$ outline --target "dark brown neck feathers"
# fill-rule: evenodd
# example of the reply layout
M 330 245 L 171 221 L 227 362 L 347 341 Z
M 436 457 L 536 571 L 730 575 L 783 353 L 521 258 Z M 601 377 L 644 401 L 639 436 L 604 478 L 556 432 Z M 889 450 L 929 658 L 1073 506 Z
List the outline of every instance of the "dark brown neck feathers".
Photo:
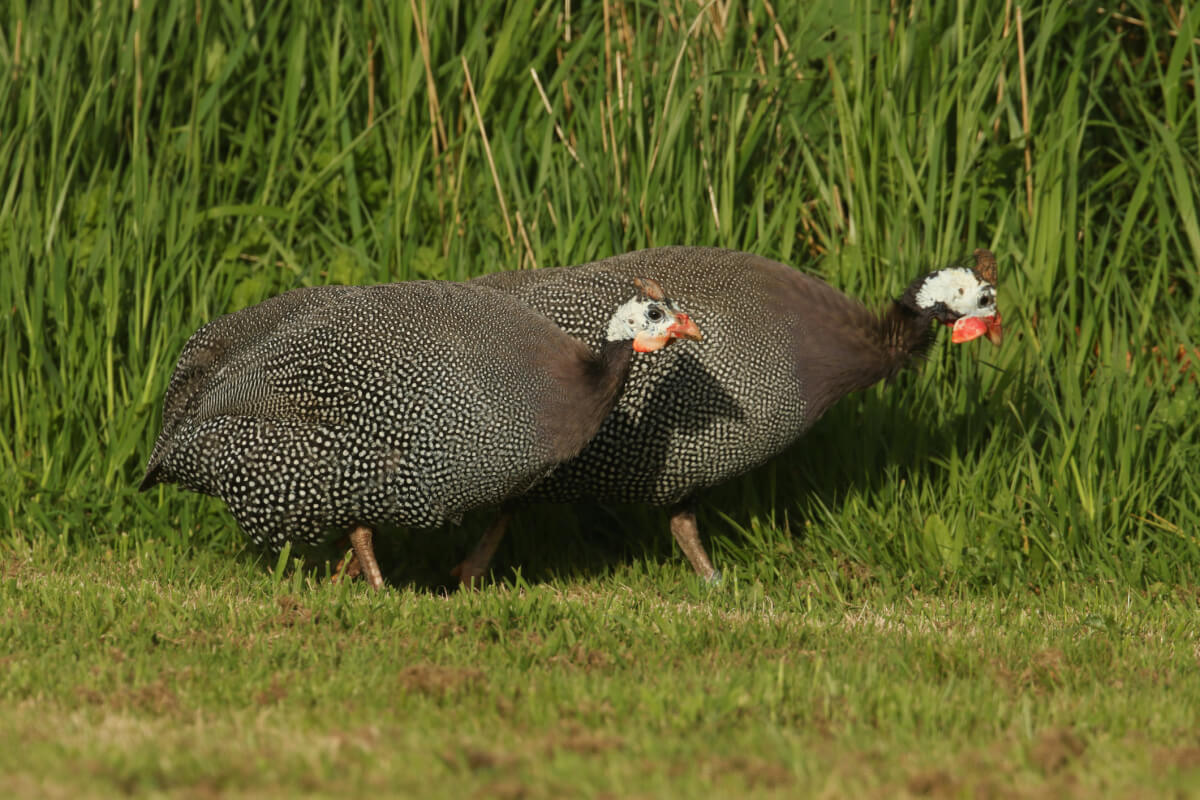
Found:
M 815 422 L 829 407 L 848 394 L 868 388 L 883 380 L 889 380 L 927 352 L 934 338 L 930 316 L 917 311 L 901 301 L 894 302 L 880 317 L 843 295 L 830 293 L 824 298 L 830 302 L 808 309 L 820 308 L 820 312 L 813 315 L 813 322 L 793 343 L 793 361 L 805 395 L 807 424 Z
M 880 320 L 880 333 L 881 343 L 885 356 L 884 361 L 886 373 L 875 379 L 890 380 L 915 359 L 924 358 L 935 338 L 930 315 L 916 310 L 900 301 L 894 301 Z
M 590 412 L 599 416 L 594 423 L 597 428 L 611 410 L 624 386 L 629 375 L 634 352 L 632 341 L 608 341 L 597 352 L 594 359 L 587 366 L 585 375 L 591 385 L 589 392 L 592 396 L 594 405 Z
M 575 361 L 575 366 L 562 374 L 563 394 L 553 409 L 548 408 L 542 423 L 546 426 L 545 434 L 555 460 L 565 460 L 579 453 L 594 436 L 616 403 L 629 375 L 634 353 L 631 341 L 608 341 L 596 352 L 590 352 Z

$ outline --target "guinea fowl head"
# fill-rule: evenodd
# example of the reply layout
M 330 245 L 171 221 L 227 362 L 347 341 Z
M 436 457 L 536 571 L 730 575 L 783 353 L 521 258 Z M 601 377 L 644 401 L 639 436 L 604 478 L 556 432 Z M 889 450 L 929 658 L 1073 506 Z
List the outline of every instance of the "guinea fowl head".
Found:
M 900 302 L 914 311 L 951 327 L 953 343 L 961 343 L 973 340 L 985 334 L 994 345 L 1000 345 L 1003 337 L 1001 318 L 996 305 L 996 261 L 990 250 L 975 250 L 975 267 L 955 266 L 937 270 L 918 279 L 908 287 Z
M 610 320 L 607 331 L 607 341 L 612 342 L 632 341 L 634 351 L 645 353 L 660 350 L 676 339 L 683 338 L 699 341 L 702 334 L 694 322 L 668 298 L 659 283 L 651 279 L 634 279 L 634 283 L 640 292 L 618 308 Z

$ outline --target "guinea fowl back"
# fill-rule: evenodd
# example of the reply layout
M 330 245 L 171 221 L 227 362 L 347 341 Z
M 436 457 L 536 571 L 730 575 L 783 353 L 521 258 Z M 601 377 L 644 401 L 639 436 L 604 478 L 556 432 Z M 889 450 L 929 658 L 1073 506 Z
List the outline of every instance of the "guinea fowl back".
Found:
M 932 342 L 931 318 L 917 316 L 897 302 L 882 318 L 823 281 L 788 266 L 748 253 L 711 248 L 668 247 L 639 251 L 577 266 L 491 274 L 471 283 L 506 290 L 556 321 L 563 329 L 594 346 L 603 330 L 603 310 L 611 305 L 619 286 L 635 274 L 657 275 L 669 295 L 679 298 L 706 336 L 696 347 L 664 351 L 635 363 L 623 393 L 611 415 L 579 457 L 561 466 L 529 495 L 536 499 L 571 500 L 585 497 L 618 502 L 677 503 L 702 488 L 718 484 L 761 463 L 790 445 L 842 396 L 893 376 Z
M 594 346 L 602 337 L 605 313 L 631 276 L 648 273 L 658 277 L 669 295 L 686 298 L 687 311 L 706 336 L 696 347 L 666 350 L 636 360 L 617 406 L 579 457 L 565 464 L 531 492 L 533 498 L 563 500 L 587 497 L 610 501 L 677 502 L 697 488 L 713 485 L 740 473 L 780 451 L 808 427 L 823 408 L 824 398 L 810 398 L 806 390 L 807 374 L 795 368 L 790 350 L 802 336 L 807 319 L 786 310 L 774 310 L 797 294 L 809 296 L 829 313 L 858 321 L 874 321 L 869 311 L 822 282 L 784 265 L 751 254 L 708 248 L 672 247 L 635 252 L 579 266 L 490 274 L 471 282 L 508 291 L 556 321 L 564 330 Z M 738 327 L 745 320 L 754 322 L 751 330 Z
M 395 285 L 298 289 L 200 328 L 188 343 L 164 405 L 164 424 L 142 485 L 174 480 L 191 489 L 225 497 L 251 538 L 281 543 L 285 524 L 316 541 L 315 519 L 330 527 L 364 520 L 423 526 L 436 525 L 468 509 L 524 489 L 553 467 L 556 444 L 539 435 L 539 402 L 565 406 L 573 401 L 540 365 L 555 357 L 569 361 L 595 358 L 582 343 L 568 341 L 554 324 L 507 294 L 439 281 Z M 278 508 L 279 498 L 292 498 L 295 508 Z M 300 486 L 317 486 L 304 497 L 296 494 Z M 326 511 L 342 508 L 341 518 Z
M 157 438 L 140 488 L 145 489 L 157 483 L 157 469 L 174 440 L 176 428 L 185 421 L 198 422 L 222 412 L 220 406 L 225 405 L 236 411 L 239 401 L 235 393 L 220 389 L 220 383 L 231 373 L 236 374 L 248 358 L 253 359 L 260 345 L 282 321 L 306 309 L 313 309 L 338 301 L 350 287 L 332 286 L 296 289 L 268 299 L 253 307 L 222 316 L 198 329 L 189 339 L 182 350 L 164 396 L 161 432 Z

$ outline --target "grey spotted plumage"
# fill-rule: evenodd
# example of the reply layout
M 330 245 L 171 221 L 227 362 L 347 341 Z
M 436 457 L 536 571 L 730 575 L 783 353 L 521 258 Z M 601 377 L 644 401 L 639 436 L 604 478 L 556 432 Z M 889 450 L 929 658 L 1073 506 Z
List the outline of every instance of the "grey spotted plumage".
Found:
M 710 579 L 716 574 L 698 538 L 690 501 L 696 492 L 747 471 L 793 444 L 839 398 L 894 375 L 930 346 L 934 321 L 955 326 L 956 342 L 986 334 L 998 345 L 1001 328 L 995 306 L 995 259 L 986 251 L 977 251 L 975 267 L 941 269 L 916 279 L 881 317 L 819 279 L 753 254 L 711 248 L 669 247 L 640 251 L 578 266 L 490 274 L 472 283 L 508 291 L 556 321 L 568 333 L 594 345 L 603 329 L 604 311 L 632 274 L 654 274 L 671 296 L 682 302 L 705 333 L 704 342 L 634 364 L 622 396 L 595 436 L 578 457 L 564 464 L 529 492 L 527 498 L 566 502 L 582 498 L 676 506 L 670 528 L 697 572 Z
M 649 280 L 638 297 L 629 278 L 614 296 L 606 322 L 621 308 L 605 339 L 588 348 L 516 297 L 487 287 L 430 281 L 362 287 L 334 286 L 298 289 L 218 319 L 199 329 L 185 345 L 166 391 L 162 426 L 140 488 L 168 482 L 223 498 L 252 542 L 278 549 L 286 542 L 315 543 L 352 530 L 370 530 L 381 524 L 432 527 L 531 488 L 561 461 L 578 453 L 606 415 L 625 380 L 635 347 L 651 358 L 673 338 L 699 338 L 695 325 Z

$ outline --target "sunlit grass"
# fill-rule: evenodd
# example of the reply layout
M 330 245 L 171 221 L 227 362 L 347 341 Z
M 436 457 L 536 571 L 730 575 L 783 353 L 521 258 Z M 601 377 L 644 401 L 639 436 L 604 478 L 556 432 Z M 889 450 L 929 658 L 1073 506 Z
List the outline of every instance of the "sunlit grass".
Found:
M 1044 784 L 1076 797 L 1196 787 L 1197 773 L 1195 589 L 1135 593 L 1109 584 L 1047 586 L 1042 593 L 980 595 L 951 588 L 936 594 L 889 592 L 856 576 L 787 571 L 762 581 L 734 568 L 716 589 L 681 570 L 638 559 L 603 578 L 557 580 L 445 595 L 406 588 L 371 594 L 360 585 L 314 583 L 300 571 L 264 577 L 262 565 L 201 550 L 186 556 L 170 545 L 145 545 L 121 555 L 86 546 L 72 555 L 41 546 L 10 552 L 0 584 L 5 667 L 0 679 L 0 781 L 10 792 L 69 793 L 240 791 L 277 793 L 376 790 L 392 795 L 450 796 L 473 792 L 532 795 L 775 793 L 891 794 L 932 781 L 953 792 L 1013 794 Z

